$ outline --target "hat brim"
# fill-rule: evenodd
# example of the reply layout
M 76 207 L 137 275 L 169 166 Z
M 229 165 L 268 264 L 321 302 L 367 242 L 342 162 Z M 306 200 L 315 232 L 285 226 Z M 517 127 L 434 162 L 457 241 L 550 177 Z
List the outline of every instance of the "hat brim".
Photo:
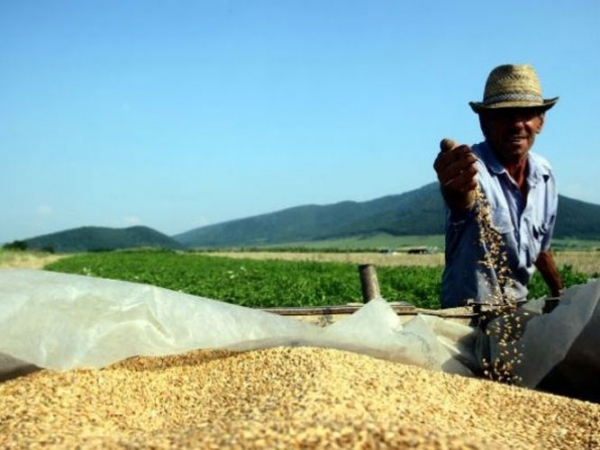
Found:
M 553 107 L 558 101 L 559 97 L 556 97 L 548 99 L 544 99 L 542 104 L 532 104 L 531 102 L 523 101 L 515 101 L 501 102 L 489 105 L 479 102 L 469 102 L 470 106 L 475 113 L 480 113 L 486 111 L 509 108 L 538 109 L 542 111 L 546 111 Z

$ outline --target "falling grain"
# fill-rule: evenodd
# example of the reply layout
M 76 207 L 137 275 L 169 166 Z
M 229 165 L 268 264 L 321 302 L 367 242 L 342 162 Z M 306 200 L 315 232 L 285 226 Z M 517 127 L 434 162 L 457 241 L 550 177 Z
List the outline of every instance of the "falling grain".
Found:
M 485 375 L 491 379 L 510 384 L 517 384 L 522 381 L 515 373 L 515 368 L 523 360 L 523 353 L 519 341 L 523 334 L 525 328 L 517 314 L 518 303 L 512 294 L 511 288 L 514 284 L 512 271 L 508 263 L 508 257 L 503 237 L 493 225 L 491 209 L 483 192 L 478 186 L 475 191 L 475 216 L 479 231 L 479 243 L 485 250 L 482 259 L 478 262 L 484 267 L 492 270 L 496 275 L 495 282 L 488 279 L 487 283 L 491 294 L 488 301 L 492 306 L 488 311 L 482 314 L 482 319 L 485 324 L 485 332 L 490 338 L 499 342 L 500 354 L 490 360 L 483 359 L 482 364 Z

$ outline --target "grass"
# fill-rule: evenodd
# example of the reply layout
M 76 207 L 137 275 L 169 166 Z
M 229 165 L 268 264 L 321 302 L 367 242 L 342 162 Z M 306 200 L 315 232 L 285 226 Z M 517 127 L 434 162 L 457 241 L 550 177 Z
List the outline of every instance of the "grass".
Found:
M 281 260 L 276 257 L 282 253 L 272 253 L 273 258 L 233 258 L 201 253 L 190 253 L 167 251 L 114 251 L 116 252 L 82 254 L 60 260 L 46 266 L 47 270 L 144 283 L 204 297 L 252 307 L 338 305 L 362 301 L 357 263 L 351 261 L 301 260 Z M 439 264 L 425 265 L 380 265 L 376 268 L 382 296 L 389 301 L 407 301 L 418 307 L 436 309 L 440 307 L 439 299 L 443 266 Z M 580 272 L 567 264 L 559 269 L 567 286 L 586 282 L 589 276 Z M 537 273 L 531 284 L 531 299 L 548 295 L 547 288 Z M 323 254 L 325 259 L 333 254 Z
M 561 239 L 553 239 L 552 244 L 554 251 L 596 251 L 600 252 L 600 241 L 596 240 L 588 240 L 574 239 L 565 238 Z
M 384 254 L 377 252 L 318 252 L 267 251 L 210 253 L 145 251 L 121 251 L 72 255 L 58 255 L 39 252 L 25 252 L 0 250 L 0 268 L 12 268 L 16 267 L 41 268 L 145 283 L 207 297 L 250 306 L 302 306 L 331 305 L 362 301 L 357 266 L 361 264 L 372 264 L 376 266 L 382 294 L 388 301 L 408 301 L 419 307 L 438 308 L 440 284 L 443 267 L 443 253 L 413 255 L 400 252 Z M 595 251 L 558 251 L 555 258 L 567 286 L 584 283 L 587 279 L 600 277 L 599 253 Z M 548 295 L 547 288 L 537 273 L 531 283 L 531 299 Z

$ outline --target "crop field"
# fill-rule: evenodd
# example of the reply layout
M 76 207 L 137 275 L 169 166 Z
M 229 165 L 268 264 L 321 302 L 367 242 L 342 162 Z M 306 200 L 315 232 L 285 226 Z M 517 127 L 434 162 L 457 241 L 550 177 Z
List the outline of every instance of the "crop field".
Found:
M 254 251 L 250 252 L 244 251 L 220 251 L 207 253 L 211 255 L 242 259 L 257 259 L 261 260 L 270 259 L 298 261 L 339 262 L 359 264 L 372 264 L 378 266 L 411 266 L 440 267 L 444 265 L 444 256 L 443 252 L 419 254 L 409 254 L 405 252 L 380 253 L 376 252 L 305 252 L 283 251 L 272 252 L 264 251 Z M 600 274 L 600 251 L 559 251 L 554 254 L 558 266 L 570 266 L 573 270 L 587 275 L 591 278 L 598 278 Z
M 251 307 L 340 305 L 349 303 L 362 302 L 358 265 L 364 263 L 375 264 L 382 295 L 387 301 L 406 301 L 423 308 L 439 308 L 439 297 L 443 264 L 438 262 L 441 255 L 385 255 L 361 253 L 357 254 L 279 253 L 202 253 L 144 250 L 81 254 L 62 258 L 45 266 L 46 270 L 115 279 L 149 284 L 195 295 Z M 567 285 L 580 284 L 599 273 L 583 273 L 572 266 L 559 264 L 561 273 Z M 531 285 L 530 298 L 536 298 L 547 295 L 546 286 L 537 274 Z
M 191 294 L 251 307 L 336 305 L 362 301 L 357 265 L 352 263 L 312 261 L 295 261 L 234 258 L 204 254 L 146 251 L 117 252 L 84 254 L 62 259 L 46 266 L 48 270 L 145 283 Z M 441 267 L 406 267 L 401 270 L 391 267 L 380 267 L 378 273 L 383 297 L 391 301 L 403 300 L 434 307 L 437 300 Z

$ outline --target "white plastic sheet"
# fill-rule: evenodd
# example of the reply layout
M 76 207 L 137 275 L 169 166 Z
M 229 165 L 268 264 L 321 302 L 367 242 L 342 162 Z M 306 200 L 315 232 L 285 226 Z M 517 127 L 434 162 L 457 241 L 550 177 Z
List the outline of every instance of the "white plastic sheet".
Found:
M 600 378 L 600 281 L 591 281 L 586 284 L 574 286 L 566 290 L 556 308 L 550 314 L 543 314 L 544 299 L 535 300 L 527 303 L 513 314 L 500 317 L 489 323 L 488 330 L 497 330 L 488 337 L 480 333 L 475 351 L 479 360 L 484 357 L 489 361 L 503 360 L 501 352 L 506 350 L 509 361 L 514 361 L 516 354 L 520 362 L 513 367 L 517 383 L 524 387 L 538 388 L 561 394 L 600 402 L 600 386 L 597 382 Z
M 446 326 L 441 319 L 417 317 L 404 325 L 388 304 L 382 299 L 374 299 L 349 318 L 325 328 L 274 314 L 147 285 L 82 276 L 24 269 L 0 270 L 0 375 L 29 366 L 58 370 L 81 368 L 100 368 L 133 356 L 164 356 L 204 348 L 222 348 L 238 350 L 258 349 L 281 345 L 299 345 L 328 347 L 357 352 L 433 369 L 466 375 L 471 374 L 468 358 L 455 358 L 460 353 L 446 337 L 459 335 L 466 339 L 474 333 L 470 327 L 453 324 Z
M 455 374 L 468 375 L 481 370 L 476 342 L 481 335 L 477 329 L 429 315 L 418 315 L 404 324 L 384 299 L 374 299 L 346 319 L 324 328 L 284 316 L 142 284 L 25 269 L 0 270 L 0 380 L 33 368 L 45 368 L 59 371 L 80 368 L 100 368 L 133 356 L 164 356 L 204 348 L 218 348 L 244 351 L 279 346 L 315 346 L 341 349 Z M 526 325 L 523 335 L 514 344 L 522 350 L 522 362 L 515 368 L 523 386 L 534 388 L 551 372 L 558 368 L 564 381 L 578 387 L 584 395 L 600 399 L 600 297 L 600 280 L 568 289 L 552 314 L 541 314 L 543 300 L 529 302 L 518 313 Z M 499 352 L 498 341 L 485 339 L 485 351 L 495 358 Z
M 522 378 L 522 385 L 528 387 L 536 387 L 551 370 L 562 364 L 564 374 L 585 389 L 584 385 L 588 385 L 588 390 L 598 392 L 598 380 L 600 380 L 600 281 L 595 281 L 582 285 L 574 286 L 566 291 L 555 309 L 549 314 L 541 314 L 543 301 L 528 302 L 523 311 L 528 311 L 531 319 L 527 322 L 525 332 L 519 343 L 522 347 L 523 361 L 516 369 L 516 374 Z

